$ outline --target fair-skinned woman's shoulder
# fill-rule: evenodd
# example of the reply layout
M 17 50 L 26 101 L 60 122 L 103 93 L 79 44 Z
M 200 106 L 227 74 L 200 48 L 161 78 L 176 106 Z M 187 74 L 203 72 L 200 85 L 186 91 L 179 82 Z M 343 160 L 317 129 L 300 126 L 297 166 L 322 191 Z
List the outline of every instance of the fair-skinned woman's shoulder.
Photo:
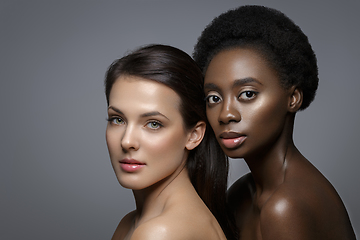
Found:
M 112 240 L 124 239 L 128 232 L 131 228 L 134 221 L 136 212 L 134 210 L 123 217 L 119 223 L 113 235 Z
M 172 210 L 168 210 L 159 216 L 151 219 L 143 223 L 136 228 L 130 240 L 178 240 L 188 239 L 209 240 L 224 240 L 226 239 L 222 232 L 215 231 L 217 228 L 214 224 L 214 219 L 203 212 L 192 209 L 191 211 L 187 210 L 176 209 Z

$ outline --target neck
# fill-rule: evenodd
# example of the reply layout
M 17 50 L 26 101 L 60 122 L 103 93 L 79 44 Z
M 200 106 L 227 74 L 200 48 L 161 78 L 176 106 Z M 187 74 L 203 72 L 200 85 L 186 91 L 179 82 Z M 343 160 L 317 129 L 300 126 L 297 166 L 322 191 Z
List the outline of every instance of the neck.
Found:
M 167 205 L 175 196 L 184 186 L 190 184 L 192 187 L 188 174 L 187 169 L 184 167 L 178 170 L 179 171 L 160 181 L 144 189 L 138 190 L 133 190 L 133 192 L 136 204 L 136 215 L 135 224 L 137 225 L 149 219 L 160 215 Z
M 260 153 L 254 154 L 250 156 L 245 157 L 244 159 L 248 165 L 252 175 L 255 182 L 256 190 L 256 195 L 257 199 L 261 199 L 265 200 L 283 183 L 285 178 L 288 160 L 291 159 L 291 155 L 297 150 L 294 144 L 292 136 L 293 130 L 294 120 L 294 116 L 289 116 L 286 120 L 283 130 L 275 141 L 265 148 L 261 149 Z

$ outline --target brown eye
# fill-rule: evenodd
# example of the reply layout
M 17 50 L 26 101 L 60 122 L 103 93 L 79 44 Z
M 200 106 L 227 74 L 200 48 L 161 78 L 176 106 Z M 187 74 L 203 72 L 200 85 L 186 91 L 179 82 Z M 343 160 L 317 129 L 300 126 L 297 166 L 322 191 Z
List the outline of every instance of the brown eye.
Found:
M 254 96 L 255 98 L 257 93 L 253 91 L 245 91 L 243 92 L 239 95 L 239 99 L 246 100 L 250 100 L 254 98 Z
M 206 101 L 210 104 L 215 104 L 220 102 L 221 101 L 221 97 L 217 95 L 211 94 L 213 95 L 208 95 L 206 99 Z

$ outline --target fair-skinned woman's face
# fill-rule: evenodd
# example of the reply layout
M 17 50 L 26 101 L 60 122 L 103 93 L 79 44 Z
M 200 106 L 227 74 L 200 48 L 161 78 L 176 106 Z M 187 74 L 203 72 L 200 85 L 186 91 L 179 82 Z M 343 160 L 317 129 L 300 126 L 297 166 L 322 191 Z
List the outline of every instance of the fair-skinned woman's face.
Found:
M 187 159 L 188 145 L 190 133 L 184 130 L 183 119 L 179 111 L 180 103 L 180 98 L 173 90 L 166 86 L 157 82 L 133 76 L 122 76 L 117 79 L 112 88 L 109 97 L 108 118 L 109 120 L 106 131 L 106 140 L 112 165 L 119 182 L 124 187 L 136 190 L 143 189 L 152 185 L 177 173 L 182 170 Z
M 244 158 L 258 154 L 277 140 L 283 130 L 286 117 L 288 110 L 290 91 L 280 86 L 280 82 L 276 73 L 261 56 L 256 51 L 249 49 L 235 48 L 237 49 L 224 50 L 217 54 L 211 61 L 205 75 L 204 86 L 205 94 L 207 97 L 207 116 L 210 123 L 223 150 L 229 157 L 236 158 Z

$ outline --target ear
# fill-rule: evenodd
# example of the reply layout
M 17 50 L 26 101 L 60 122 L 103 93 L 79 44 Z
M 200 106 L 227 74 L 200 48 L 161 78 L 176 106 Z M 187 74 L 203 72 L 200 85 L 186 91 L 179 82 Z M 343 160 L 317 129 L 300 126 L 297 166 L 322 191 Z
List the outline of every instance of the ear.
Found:
M 197 147 L 201 142 L 204 137 L 206 128 L 206 123 L 203 121 L 199 121 L 189 134 L 189 137 L 187 142 L 185 146 L 187 150 L 191 150 Z
M 289 112 L 293 112 L 294 113 L 298 111 L 302 104 L 303 100 L 303 93 L 301 89 L 295 86 L 293 86 L 289 89 L 290 93 L 288 108 Z

